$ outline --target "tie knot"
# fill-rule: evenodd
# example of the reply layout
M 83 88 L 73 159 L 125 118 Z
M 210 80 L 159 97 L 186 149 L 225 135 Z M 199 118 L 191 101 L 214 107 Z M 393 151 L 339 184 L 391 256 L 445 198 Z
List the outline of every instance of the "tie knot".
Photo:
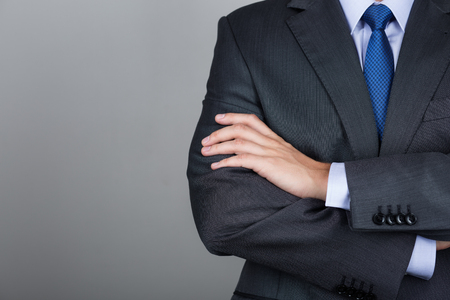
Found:
M 379 30 L 384 30 L 386 26 L 388 21 L 390 21 L 393 17 L 393 15 L 391 11 L 387 6 L 380 4 L 378 5 L 371 5 L 365 12 L 362 17 L 363 20 L 371 27 L 372 31 Z

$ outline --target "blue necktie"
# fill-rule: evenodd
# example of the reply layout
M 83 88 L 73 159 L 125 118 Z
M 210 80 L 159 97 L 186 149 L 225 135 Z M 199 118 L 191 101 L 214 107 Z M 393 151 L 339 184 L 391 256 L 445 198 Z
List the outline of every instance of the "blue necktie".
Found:
M 364 75 L 371 99 L 376 122 L 377 130 L 380 141 L 382 140 L 391 86 L 394 74 L 394 64 L 392 51 L 388 40 L 384 30 L 388 21 L 393 18 L 393 14 L 387 6 L 381 5 L 371 5 L 365 12 L 362 18 L 372 29 L 372 33 L 369 42 L 366 54 L 364 68 Z

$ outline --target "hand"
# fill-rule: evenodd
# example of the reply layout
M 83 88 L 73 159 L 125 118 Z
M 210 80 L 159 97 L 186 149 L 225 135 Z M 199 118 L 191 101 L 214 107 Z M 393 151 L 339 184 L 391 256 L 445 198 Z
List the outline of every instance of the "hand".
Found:
M 276 134 L 255 115 L 229 113 L 215 116 L 216 123 L 227 126 L 214 132 L 202 140 L 202 155 L 207 156 L 222 154 L 234 154 L 236 155 L 212 164 L 210 168 L 214 170 L 224 167 L 243 167 L 252 170 L 285 191 L 302 198 L 310 197 L 325 200 L 326 196 L 330 164 L 318 162 L 304 155 Z
M 436 249 L 437 251 L 442 250 L 446 250 L 444 249 L 450 248 L 450 241 L 436 241 Z

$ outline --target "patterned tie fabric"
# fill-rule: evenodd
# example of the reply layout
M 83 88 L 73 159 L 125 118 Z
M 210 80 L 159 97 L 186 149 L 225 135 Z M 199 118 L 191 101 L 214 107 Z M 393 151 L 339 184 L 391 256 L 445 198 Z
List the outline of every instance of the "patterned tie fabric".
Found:
M 388 22 L 393 18 L 393 14 L 387 6 L 380 4 L 370 6 L 365 12 L 362 18 L 372 29 L 372 33 L 369 42 L 366 54 L 364 68 L 364 75 L 371 99 L 374 112 L 379 139 L 382 140 L 391 86 L 394 74 L 394 63 L 392 51 L 388 40 L 384 30 Z

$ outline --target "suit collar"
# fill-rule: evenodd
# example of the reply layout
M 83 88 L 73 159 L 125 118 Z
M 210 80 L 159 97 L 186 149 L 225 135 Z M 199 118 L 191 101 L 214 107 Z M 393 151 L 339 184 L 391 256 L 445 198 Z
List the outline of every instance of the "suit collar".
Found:
M 348 26 L 338 0 L 292 0 L 287 6 L 301 11 L 286 21 L 288 25 L 332 100 L 340 117 L 356 159 L 407 152 L 410 142 L 422 121 L 422 117 L 438 86 L 441 79 L 448 67 L 450 60 L 450 16 L 450 3 L 446 0 L 415 0 L 405 32 L 392 88 L 382 145 L 380 150 L 370 98 L 353 41 L 350 35 Z
M 364 22 L 360 20 L 367 8 L 374 4 L 374 0 L 340 0 L 340 3 L 348 21 L 349 27 L 352 33 L 355 28 L 359 22 Z M 404 32 L 407 22 L 410 11 L 413 4 L 414 0 L 404 0 L 400 1 L 396 0 L 384 0 L 380 4 L 387 6 L 392 12 L 396 20 Z
M 302 49 L 328 93 L 336 108 L 339 115 L 356 159 L 372 157 L 377 156 L 379 147 L 378 140 L 371 102 L 354 43 L 350 35 L 350 31 L 338 0 L 293 0 L 287 5 L 292 8 L 301 9 L 302 11 L 288 19 L 287 23 Z
M 407 152 L 410 142 L 421 123 L 424 113 L 449 65 L 450 57 L 450 34 L 448 30 L 450 26 L 450 16 L 442 11 L 448 5 L 438 6 L 429 0 L 416 0 L 411 11 L 400 52 L 391 92 L 380 155 L 386 155 Z
M 315 1 L 313 0 L 291 0 L 287 5 L 288 8 L 305 9 L 306 9 Z

